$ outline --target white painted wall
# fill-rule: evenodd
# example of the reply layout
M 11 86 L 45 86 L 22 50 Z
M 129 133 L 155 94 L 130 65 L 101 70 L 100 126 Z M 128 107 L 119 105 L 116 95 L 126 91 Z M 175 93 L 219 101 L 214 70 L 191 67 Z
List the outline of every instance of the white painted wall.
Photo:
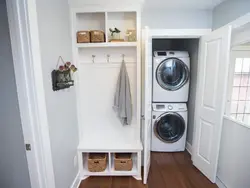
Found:
M 211 28 L 212 26 L 212 11 L 210 10 L 198 10 L 188 9 L 184 10 L 180 9 L 170 9 L 163 7 L 165 8 L 144 8 L 142 11 L 142 26 L 149 26 L 149 28 L 168 29 L 191 29 L 195 28 L 204 29 Z
M 225 184 L 227 188 L 250 188 L 249 168 L 250 170 L 250 149 L 249 145 L 250 141 L 250 129 L 232 121 L 224 118 L 222 136 L 218 167 L 218 172 L 217 177 Z
M 213 9 L 213 29 L 215 29 L 227 24 L 228 23 L 236 19 L 241 16 L 245 15 L 246 13 L 250 12 L 250 1 L 248 0 L 229 0 L 225 1 Z
M 37 0 L 38 28 L 39 26 L 40 45 L 41 49 L 42 63 L 47 111 L 52 152 L 53 166 L 54 169 L 56 188 L 69 188 L 71 184 L 76 176 L 78 171 L 78 167 L 74 165 L 74 158 L 77 154 L 76 150 L 78 143 L 78 133 L 77 116 L 75 94 L 75 88 L 73 87 L 69 89 L 58 91 L 56 92 L 52 91 L 51 71 L 56 68 L 58 56 L 62 56 L 67 61 L 72 60 L 71 35 L 71 31 L 68 1 L 66 0 Z
M 199 28 L 201 29 L 212 28 L 212 10 L 198 9 L 187 7 L 182 6 L 175 8 L 166 5 L 167 1 L 163 0 L 164 2 L 161 3 L 161 7 L 158 2 L 157 6 L 153 1 L 145 0 L 142 6 L 142 27 L 147 26 L 151 28 L 158 29 L 176 29 L 180 28 L 185 29 Z M 121 2 L 120 1 L 118 5 L 116 0 L 105 0 L 107 1 L 99 0 L 69 0 L 71 7 L 77 8 L 83 6 L 86 4 L 93 7 L 98 7 L 98 3 L 103 4 L 102 8 L 110 5 L 116 8 L 120 6 L 121 7 L 137 7 L 137 5 L 141 5 L 142 0 L 128 0 Z M 152 6 L 152 1 L 156 5 L 156 6 Z M 174 4 L 171 1 L 170 4 Z M 184 4 L 188 4 L 185 1 Z M 203 4 L 205 3 L 200 3 Z
M 0 114 L 0 188 L 27 188 L 31 187 L 30 182 L 25 148 L 23 135 L 21 123 L 19 107 L 17 95 L 17 91 L 15 78 L 13 61 L 12 56 L 8 22 L 7 15 L 6 5 L 5 0 L 0 0 L 0 61 L 1 65 L 0 74 Z

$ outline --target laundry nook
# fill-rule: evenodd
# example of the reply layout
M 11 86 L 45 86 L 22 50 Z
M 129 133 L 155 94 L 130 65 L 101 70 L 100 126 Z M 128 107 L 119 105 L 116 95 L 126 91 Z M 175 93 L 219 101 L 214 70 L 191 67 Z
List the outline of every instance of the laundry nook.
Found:
M 250 1 L 208 0 L 129 0 L 125 1 L 111 0 L 0 0 L 0 46 L 1 78 L 0 121 L 1 125 L 0 138 L 0 188 L 166 188 L 250 188 L 250 180 L 248 176 L 250 167 L 250 151 L 247 147 L 250 139 Z

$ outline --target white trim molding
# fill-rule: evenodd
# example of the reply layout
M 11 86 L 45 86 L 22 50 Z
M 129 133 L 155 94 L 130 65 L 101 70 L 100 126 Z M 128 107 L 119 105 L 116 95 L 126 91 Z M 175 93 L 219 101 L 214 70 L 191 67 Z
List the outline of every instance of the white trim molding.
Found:
M 204 35 L 210 34 L 212 30 L 210 29 L 150 29 L 149 27 L 149 35 L 153 37 L 151 38 L 199 38 Z
M 250 13 L 248 13 L 244 15 L 231 22 L 226 25 L 226 26 L 231 25 L 232 25 L 232 29 L 236 29 L 241 27 L 249 23 L 250 19 Z
M 26 152 L 27 159 L 30 178 L 32 188 L 55 188 L 55 183 L 52 159 L 48 124 L 47 113 L 45 101 L 45 96 L 41 63 L 41 59 L 37 19 L 36 4 L 36 0 L 26 0 L 22 1 L 16 0 L 6 0 L 11 41 L 12 51 L 16 81 L 21 120 L 24 139 L 24 142 L 31 144 L 31 151 Z
M 245 45 L 242 45 L 238 46 L 232 47 L 232 51 L 250 51 L 250 44 L 249 46 Z M 250 38 L 249 36 L 249 40 L 250 42 Z
M 82 180 L 80 176 L 80 172 L 79 171 L 73 182 L 70 188 L 78 188 L 80 186 L 81 180 Z
M 221 180 L 217 177 L 216 178 L 216 185 L 220 188 L 229 188 L 225 186 Z
M 186 142 L 186 149 L 191 156 L 192 156 L 192 145 L 188 142 Z

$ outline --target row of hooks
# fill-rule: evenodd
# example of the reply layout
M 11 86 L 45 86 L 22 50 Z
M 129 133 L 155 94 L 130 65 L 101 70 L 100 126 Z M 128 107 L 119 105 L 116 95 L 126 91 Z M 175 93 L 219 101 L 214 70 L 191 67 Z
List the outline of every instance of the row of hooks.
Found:
M 111 57 L 108 53 L 106 57 L 107 59 L 107 63 L 110 63 L 110 57 Z M 96 63 L 95 62 L 96 55 L 92 55 L 92 63 Z M 126 61 L 125 60 L 125 54 L 120 55 L 122 56 L 122 62 Z

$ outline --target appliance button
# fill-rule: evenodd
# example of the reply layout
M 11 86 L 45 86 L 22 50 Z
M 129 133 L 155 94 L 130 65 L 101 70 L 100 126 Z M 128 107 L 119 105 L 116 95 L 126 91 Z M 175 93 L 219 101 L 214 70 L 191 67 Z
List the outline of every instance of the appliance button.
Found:
M 171 110 L 173 109 L 173 106 L 169 105 L 168 104 L 168 109 Z

